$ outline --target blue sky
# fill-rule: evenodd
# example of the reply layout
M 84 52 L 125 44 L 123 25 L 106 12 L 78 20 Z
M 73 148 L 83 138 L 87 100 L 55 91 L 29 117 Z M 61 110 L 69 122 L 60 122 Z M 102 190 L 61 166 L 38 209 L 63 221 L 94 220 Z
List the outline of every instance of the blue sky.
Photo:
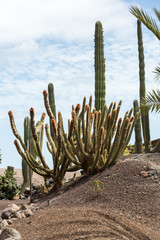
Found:
M 106 103 L 109 104 L 113 101 L 119 102 L 121 98 L 123 102 L 120 114 L 123 118 L 125 111 L 131 108 L 134 100 L 139 98 L 139 88 L 137 35 L 136 18 L 129 13 L 129 7 L 131 4 L 140 6 L 146 11 L 154 17 L 153 7 L 159 8 L 158 0 L 147 1 L 113 0 L 45 0 L 30 0 L 26 1 L 22 0 L 1 0 L 0 5 L 0 112 L 0 147 L 2 155 L 2 163 L 0 167 L 4 168 L 10 164 L 16 168 L 21 168 L 21 158 L 17 152 L 13 143 L 15 138 L 11 131 L 7 112 L 11 109 L 14 115 L 17 128 L 23 138 L 23 122 L 25 117 L 29 115 L 30 106 L 35 108 L 35 118 L 37 122 L 41 115 L 45 110 L 43 102 L 42 90 L 47 89 L 48 83 L 53 82 L 55 91 L 56 110 L 62 112 L 66 130 L 67 128 L 67 122 L 70 117 L 72 104 L 82 103 L 83 97 L 92 95 L 94 101 L 94 35 L 95 21 L 101 20 L 104 30 L 105 53 L 106 63 Z M 143 26 L 143 38 L 145 55 L 146 75 L 146 88 L 148 92 L 153 88 L 158 88 L 158 84 L 154 79 L 153 69 L 159 64 L 159 42 L 150 31 Z M 151 139 L 159 138 L 159 114 L 151 113 L 150 118 Z M 43 153 L 49 165 L 51 159 L 44 143 Z M 134 133 L 131 142 L 134 143 Z M 49 122 L 47 116 L 45 122 Z

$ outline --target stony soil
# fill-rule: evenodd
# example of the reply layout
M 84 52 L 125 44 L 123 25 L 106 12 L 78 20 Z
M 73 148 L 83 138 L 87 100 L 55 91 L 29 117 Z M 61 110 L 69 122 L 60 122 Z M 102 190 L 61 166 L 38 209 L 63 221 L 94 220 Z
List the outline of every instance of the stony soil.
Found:
M 160 240 L 160 154 L 130 155 L 114 166 L 94 176 L 88 177 L 84 176 L 76 178 L 73 182 L 64 185 L 64 187 L 57 192 L 53 192 L 37 200 L 39 208 L 31 218 L 16 220 L 12 226 L 20 232 L 23 240 L 49 240 L 53 239 L 66 240 L 75 240 L 84 239 L 101 240 L 105 239 L 114 240 L 124 239 L 125 240 Z M 0 210 L 2 205 L 6 202 L 3 199 L 0 203 Z M 100 184 L 100 189 L 95 187 L 96 182 Z M 16 203 L 21 200 L 15 200 L 11 202 Z

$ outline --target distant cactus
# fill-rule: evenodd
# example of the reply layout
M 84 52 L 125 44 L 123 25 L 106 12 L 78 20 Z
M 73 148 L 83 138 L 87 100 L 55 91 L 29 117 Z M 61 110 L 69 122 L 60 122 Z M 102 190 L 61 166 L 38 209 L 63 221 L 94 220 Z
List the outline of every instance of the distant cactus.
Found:
M 95 25 L 95 107 L 97 111 L 99 110 L 103 111 L 102 110 L 105 104 L 105 96 L 106 92 L 105 79 L 105 66 L 104 49 L 104 45 L 103 32 L 102 23 L 99 21 L 97 21 Z
M 142 137 L 141 132 L 141 124 L 140 115 L 135 125 L 135 153 L 142 153 L 143 151 Z M 135 116 L 138 111 L 139 113 L 139 107 L 137 99 L 136 101 L 135 99 L 133 103 L 134 109 L 134 114 Z
M 140 106 L 141 108 L 141 103 L 142 99 L 144 99 L 146 94 L 145 85 L 145 67 L 144 58 L 143 41 L 142 34 L 141 21 L 139 20 L 137 20 L 137 29 L 138 43 L 139 61 L 139 71 L 140 89 Z M 142 110 L 141 112 L 141 119 L 142 123 L 143 135 L 145 147 L 145 152 L 150 152 L 150 136 L 149 119 L 149 112 L 142 114 Z

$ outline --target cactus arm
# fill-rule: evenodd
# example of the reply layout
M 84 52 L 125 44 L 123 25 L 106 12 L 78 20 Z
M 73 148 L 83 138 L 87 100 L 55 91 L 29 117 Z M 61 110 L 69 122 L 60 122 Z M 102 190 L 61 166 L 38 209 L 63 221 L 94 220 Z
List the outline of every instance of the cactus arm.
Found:
M 113 101 L 110 105 L 108 111 L 107 109 L 107 114 L 106 118 L 104 122 L 104 129 L 106 129 L 108 121 L 108 118 L 112 108 L 113 104 Z
M 53 154 L 52 149 L 51 149 L 49 144 L 48 141 L 46 143 L 48 151 L 52 154 Z
M 55 121 L 56 119 L 56 109 L 55 102 L 54 91 L 54 87 L 52 83 L 49 83 L 48 86 L 48 92 L 49 104 L 52 112 L 54 116 Z M 50 133 L 52 137 L 52 138 L 55 142 L 56 144 L 56 138 L 54 134 L 54 132 L 52 128 L 51 117 L 50 120 Z
M 128 135 L 126 141 L 126 146 L 123 147 L 125 148 L 121 151 L 125 152 L 124 151 L 128 144 L 131 138 L 132 133 L 137 121 L 139 117 L 139 113 L 136 113 L 134 119 L 133 118 L 133 123 L 132 123 L 130 131 L 129 130 Z
M 50 120 L 55 119 L 55 117 L 53 113 L 49 103 L 48 94 L 46 90 L 43 91 L 44 100 L 44 104 L 48 115 L 50 119 Z
M 111 116 L 111 117 L 109 121 L 109 125 L 107 130 L 106 128 L 106 137 L 104 141 L 105 147 L 103 148 L 107 149 L 110 141 L 111 141 L 110 137 L 112 132 L 112 130 L 114 123 L 116 117 L 117 111 L 118 110 L 114 109 Z
M 98 144 L 98 148 L 97 153 L 95 158 L 95 154 L 94 153 L 92 157 L 93 159 L 93 163 L 88 169 L 89 172 L 92 172 L 96 166 L 98 162 L 100 155 L 102 147 L 103 140 L 104 128 L 105 127 L 101 126 L 100 135 L 99 143 Z
M 86 132 L 84 141 L 85 143 L 85 150 L 87 153 L 90 145 L 90 129 L 89 131 L 91 123 L 91 118 L 90 116 L 91 114 L 89 105 L 87 108 L 86 121 Z
M 77 161 L 75 157 L 73 157 L 73 154 L 71 152 L 71 148 L 67 149 L 66 145 L 64 141 L 65 140 L 62 141 L 64 149 L 67 155 L 67 156 L 70 160 L 72 162 L 76 165 L 80 165 Z M 68 141 L 68 143 L 69 143 L 69 142 Z M 69 147 L 69 144 L 68 145 Z
M 97 147 L 97 124 L 98 112 L 96 111 L 94 115 L 94 119 L 93 134 L 93 151 L 95 154 Z
M 90 96 L 89 101 L 90 111 L 92 108 L 92 96 Z
M 45 168 L 49 169 L 48 165 L 46 163 L 41 151 L 38 141 L 38 136 L 36 130 L 34 118 L 34 109 L 32 108 L 31 107 L 30 112 L 31 124 L 31 128 L 32 136 L 36 144 L 38 155 L 42 163 Z
M 85 123 L 84 118 L 86 103 L 86 97 L 84 97 L 83 101 L 82 110 L 79 116 L 79 117 L 82 121 L 82 134 L 84 140 L 85 138 Z
M 79 166 L 74 165 L 74 166 L 69 167 L 67 170 L 67 172 L 72 172 L 77 171 L 81 169 L 81 167 Z
M 27 154 L 24 154 L 21 149 L 19 144 L 18 143 L 16 139 L 14 142 L 14 143 L 19 154 L 20 154 L 24 161 L 26 161 L 30 168 L 34 171 L 39 174 L 39 171 L 33 167 L 33 164 L 32 166 L 30 159 L 29 161 L 30 157 L 29 159 L 27 155 L 28 153 L 27 151 Z M 43 174 L 41 173 L 42 176 L 47 176 L 47 174 L 45 173 Z
M 118 125 L 114 141 L 110 152 L 107 158 L 106 154 L 107 156 L 107 150 L 105 153 L 105 164 L 100 168 L 99 169 L 100 171 L 101 169 L 101 171 L 105 169 L 105 168 L 108 164 L 110 162 L 111 156 L 113 159 L 113 155 L 116 150 L 116 149 L 118 145 L 120 134 L 121 126 L 122 118 L 120 118 L 118 122 Z
M 57 150 L 54 142 L 49 132 L 49 128 L 48 124 L 45 124 L 45 130 L 47 139 L 52 149 L 51 153 L 52 151 L 55 158 L 56 154 Z
M 105 104 L 102 111 L 101 117 L 100 126 L 103 126 L 106 118 L 107 112 L 107 105 Z

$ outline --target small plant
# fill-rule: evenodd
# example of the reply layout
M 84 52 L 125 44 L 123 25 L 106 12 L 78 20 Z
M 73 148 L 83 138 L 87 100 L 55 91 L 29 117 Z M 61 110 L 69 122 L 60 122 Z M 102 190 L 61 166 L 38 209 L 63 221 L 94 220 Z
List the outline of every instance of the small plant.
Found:
M 14 173 L 14 170 L 10 168 L 7 168 L 7 170 L 5 170 L 5 174 L 4 176 L 0 176 L 0 199 L 5 199 L 3 198 L 7 199 L 12 200 L 19 192 L 16 180 L 13 176 L 17 173 Z
M 102 187 L 104 183 L 105 182 L 103 182 L 99 180 L 95 179 L 93 182 L 93 190 L 94 188 L 97 192 L 98 190 L 98 192 L 101 196 L 103 194 L 103 190 Z
M 130 154 L 133 154 L 135 152 L 134 149 L 134 145 L 133 147 L 130 143 L 126 148 L 122 155 L 122 156 L 126 156 Z
M 128 148 L 129 147 L 127 147 L 122 155 L 122 156 L 126 156 L 130 154 L 130 152 Z
M 116 174 L 110 174 L 112 175 L 108 175 L 104 178 L 111 178 L 116 176 Z

